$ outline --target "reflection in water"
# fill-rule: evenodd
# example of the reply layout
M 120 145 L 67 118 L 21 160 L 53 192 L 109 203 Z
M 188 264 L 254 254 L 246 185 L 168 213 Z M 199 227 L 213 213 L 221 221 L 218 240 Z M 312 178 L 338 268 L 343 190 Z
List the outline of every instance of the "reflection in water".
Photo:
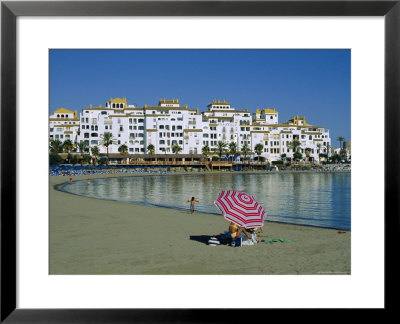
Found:
M 69 192 L 89 197 L 181 209 L 188 209 L 187 200 L 194 196 L 200 200 L 195 209 L 200 212 L 220 214 L 214 202 L 221 190 L 241 190 L 254 195 L 264 208 L 267 214 L 267 220 L 280 222 L 350 230 L 351 173 L 313 173 L 239 174 L 227 173 L 225 174 L 188 175 L 128 177 L 97 179 L 93 179 L 89 186 L 86 180 L 76 181 L 72 184 L 65 184 L 60 189 Z

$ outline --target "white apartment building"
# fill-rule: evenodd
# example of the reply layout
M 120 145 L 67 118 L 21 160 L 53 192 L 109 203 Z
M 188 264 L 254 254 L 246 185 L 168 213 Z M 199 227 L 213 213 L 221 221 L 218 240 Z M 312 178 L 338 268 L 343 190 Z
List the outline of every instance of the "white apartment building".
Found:
M 49 138 L 51 141 L 57 139 L 63 142 L 68 139 L 73 143 L 76 143 L 78 140 L 78 134 L 80 125 L 80 121 L 77 114 L 76 109 L 74 112 L 63 108 L 58 108 L 49 118 Z
M 178 99 L 167 100 L 161 98 L 156 106 L 145 105 L 141 108 L 133 105 L 128 105 L 126 98 L 111 98 L 104 106 L 83 108 L 79 118 L 75 114 L 68 111 L 68 115 L 74 114 L 68 121 L 77 124 L 67 124 L 68 130 L 73 142 L 78 143 L 82 140 L 90 147 L 98 146 L 101 153 L 106 153 L 106 149 L 102 144 L 102 135 L 106 132 L 111 132 L 116 142 L 108 147 L 109 153 L 118 153 L 118 148 L 123 144 L 127 145 L 129 154 L 142 154 L 147 153 L 147 147 L 151 144 L 155 147 L 155 154 L 172 153 L 172 145 L 179 145 L 182 149 L 180 154 L 201 154 L 203 146 L 208 145 L 211 150 L 217 147 L 219 140 L 228 143 L 235 142 L 239 153 L 244 144 L 248 145 L 255 156 L 255 146 L 260 143 L 263 147 L 261 157 L 268 161 L 280 160 L 283 153 L 289 159 L 293 157 L 293 151 L 290 147 L 290 143 L 295 139 L 299 140 L 301 144 L 298 150 L 308 159 L 318 161 L 320 153 L 328 154 L 331 142 L 328 130 L 320 126 L 314 126 L 307 123 L 304 116 L 300 118 L 295 116 L 287 122 L 279 123 L 279 113 L 274 109 L 258 109 L 253 115 L 246 109 L 241 110 L 234 108 L 224 100 L 214 100 L 206 107 L 209 109 L 199 114 L 199 109 L 189 109 L 187 105 L 181 106 Z M 66 129 L 59 130 L 54 121 L 64 121 L 67 111 L 62 108 L 54 112 L 50 119 L 50 139 L 60 138 L 65 141 Z M 55 117 L 64 114 L 64 118 Z
M 309 160 L 319 161 L 319 154 L 329 154 L 331 142 L 329 130 L 321 126 L 314 126 L 306 122 L 305 116 L 294 116 L 288 122 L 278 123 L 278 112 L 274 109 L 264 109 L 261 111 L 257 108 L 253 121 L 251 129 L 252 147 L 253 152 L 257 144 L 263 144 L 263 153 L 260 155 L 270 161 L 279 160 L 282 154 L 286 154 L 286 158 L 293 158 L 293 149 L 290 144 L 294 140 L 298 140 L 301 144 L 298 150 L 301 154 Z

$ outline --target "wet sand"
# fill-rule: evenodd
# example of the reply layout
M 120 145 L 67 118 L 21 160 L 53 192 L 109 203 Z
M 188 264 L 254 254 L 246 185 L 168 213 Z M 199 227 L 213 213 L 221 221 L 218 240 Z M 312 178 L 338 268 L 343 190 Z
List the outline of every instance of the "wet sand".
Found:
M 256 245 L 233 248 L 229 246 L 210 246 L 206 244 L 209 236 L 221 233 L 228 229 L 228 222 L 220 216 L 167 209 L 83 197 L 54 190 L 54 186 L 68 181 L 68 176 L 50 176 L 49 198 L 50 202 L 50 274 L 215 274 L 310 274 L 314 275 L 337 274 L 351 274 L 351 232 L 341 233 L 337 230 L 266 222 L 261 238 L 285 238 L 295 242 L 267 244 L 262 242 Z M 132 176 L 132 174 L 97 174 L 99 175 L 73 176 L 74 180 L 124 176 Z

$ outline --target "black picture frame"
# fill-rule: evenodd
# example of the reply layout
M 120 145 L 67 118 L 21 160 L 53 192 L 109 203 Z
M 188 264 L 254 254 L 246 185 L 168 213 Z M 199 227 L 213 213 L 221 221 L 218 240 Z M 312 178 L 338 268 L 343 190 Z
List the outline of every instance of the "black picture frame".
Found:
M 16 43 L 17 39 L 16 20 L 18 16 L 382 16 L 385 20 L 385 126 L 384 142 L 385 150 L 384 162 L 385 200 L 384 208 L 385 216 L 385 310 L 392 310 L 396 307 L 395 303 L 398 283 L 398 274 L 394 266 L 398 253 L 395 248 L 398 244 L 394 241 L 399 235 L 399 170 L 400 86 L 400 0 L 388 1 L 326 1 L 322 0 L 306 1 L 265 0 L 257 1 L 183 1 L 126 1 L 122 2 L 104 1 L 1 1 L 1 8 L 1 306 L 0 321 L 7 323 L 87 323 L 91 322 L 112 323 L 173 322 L 177 323 L 218 322 L 230 321 L 243 310 L 214 309 L 212 313 L 203 309 L 17 309 L 16 304 L 17 297 L 16 286 L 16 189 L 16 163 L 17 159 L 16 122 Z M 252 317 L 257 318 L 264 310 L 251 310 Z

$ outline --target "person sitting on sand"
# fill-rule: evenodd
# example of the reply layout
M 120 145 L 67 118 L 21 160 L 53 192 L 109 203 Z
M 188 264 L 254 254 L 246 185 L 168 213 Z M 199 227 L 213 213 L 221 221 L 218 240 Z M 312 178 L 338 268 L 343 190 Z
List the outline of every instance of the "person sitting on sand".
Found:
M 195 202 L 199 202 L 199 200 L 194 197 L 191 198 L 191 199 L 186 202 L 190 203 L 190 213 L 192 214 L 194 212 Z
M 253 243 L 257 243 L 258 241 L 256 234 L 253 234 L 248 231 L 243 227 L 241 227 L 236 224 L 232 222 L 231 222 L 229 226 L 229 232 L 231 233 L 232 239 L 238 238 L 242 238 L 242 240 L 246 241 L 250 241 L 249 244 L 244 244 L 243 242 L 243 245 L 253 245 Z
M 240 237 L 240 233 L 243 233 L 246 237 L 250 239 L 252 238 L 250 233 L 243 227 L 240 227 L 236 224 L 232 222 L 229 225 L 229 231 L 231 234 L 232 238 L 238 238 Z

